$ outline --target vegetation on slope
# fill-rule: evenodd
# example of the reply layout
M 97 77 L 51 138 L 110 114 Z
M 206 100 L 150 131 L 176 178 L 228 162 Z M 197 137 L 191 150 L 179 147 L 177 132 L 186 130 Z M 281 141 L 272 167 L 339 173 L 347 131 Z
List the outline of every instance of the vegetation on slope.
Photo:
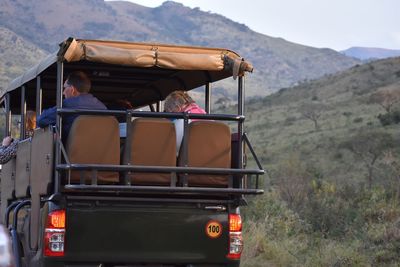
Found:
M 266 194 L 253 200 L 250 206 L 245 210 L 247 246 L 244 256 L 244 266 L 349 266 L 394 266 L 400 261 L 400 158 L 399 121 L 396 116 L 400 109 L 398 97 L 400 93 L 400 57 L 361 65 L 336 75 L 327 76 L 322 79 L 303 83 L 297 87 L 284 89 L 261 100 L 254 100 L 247 104 L 249 121 L 247 130 L 268 172 L 265 183 Z M 382 106 L 388 99 L 382 96 L 387 96 L 394 101 L 389 111 Z M 389 122 L 382 120 L 386 116 L 390 116 Z
M 14 78 L 26 70 L 27 66 L 35 64 L 41 59 L 45 57 L 46 53 L 45 52 L 16 34 L 0 26 L 0 91 L 2 91 L 7 85 L 11 78 Z

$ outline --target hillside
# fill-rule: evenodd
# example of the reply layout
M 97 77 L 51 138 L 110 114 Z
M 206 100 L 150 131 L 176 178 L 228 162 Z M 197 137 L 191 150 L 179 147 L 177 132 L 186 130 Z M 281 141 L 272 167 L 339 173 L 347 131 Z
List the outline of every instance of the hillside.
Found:
M 264 178 L 265 195 L 253 200 L 245 212 L 247 224 L 245 230 L 247 239 L 244 263 L 244 267 L 269 266 L 396 266 L 400 259 L 399 247 L 400 241 L 400 137 L 400 58 L 391 58 L 357 66 L 335 75 L 328 75 L 320 79 L 303 83 L 295 87 L 283 89 L 267 97 L 247 103 L 248 124 L 246 129 L 264 166 L 268 171 Z
M 396 57 L 400 56 L 400 50 L 387 49 L 379 48 L 357 47 L 351 47 L 351 48 L 341 51 L 340 52 L 345 55 L 351 57 L 356 58 L 362 60 L 370 60 L 387 58 L 392 57 Z
M 358 65 L 346 71 L 333 75 L 328 75 L 318 80 L 303 83 L 295 87 L 283 89 L 261 100 L 254 100 L 249 103 L 247 111 L 250 115 L 250 124 L 248 131 L 257 144 L 257 148 L 263 156 L 263 161 L 266 166 L 278 164 L 289 153 L 299 153 L 307 157 L 307 161 L 313 161 L 321 170 L 326 177 L 331 177 L 348 179 L 350 165 L 345 167 L 339 164 L 332 164 L 338 152 L 338 145 L 352 135 L 360 131 L 383 129 L 376 116 L 386 113 L 384 109 L 377 104 L 370 101 L 371 95 L 376 92 L 385 88 L 393 88 L 400 91 L 400 58 L 385 59 L 362 65 Z M 308 109 L 319 114 L 317 131 L 312 120 L 305 118 L 304 111 Z M 383 131 L 393 131 L 390 127 Z M 353 174 L 360 177 L 363 173 Z M 395 131 L 399 127 L 393 126 Z M 348 159 L 343 158 L 345 164 Z
M 111 39 L 134 41 L 160 42 L 221 47 L 226 47 L 238 52 L 253 64 L 255 68 L 248 91 L 248 96 L 265 95 L 280 88 L 289 86 L 299 81 L 316 78 L 328 73 L 333 73 L 354 66 L 359 61 L 347 57 L 331 49 L 318 49 L 288 42 L 280 38 L 274 38 L 254 32 L 245 25 L 237 23 L 223 16 L 203 11 L 197 8 L 192 9 L 171 1 L 166 2 L 158 8 L 148 8 L 125 1 L 81 0 L 70 1 L 64 0 L 53 1 L 49 0 L 34 1 L 14 0 L 1 0 L 0 5 L 0 26 L 9 29 L 47 52 L 53 51 L 57 48 L 57 44 L 69 36 L 82 38 Z M 228 96 L 233 93 L 222 89 L 225 85 L 218 85 L 220 94 Z
M 11 31 L 7 29 L 0 26 L 0 89 L 4 88 L 7 83 L 9 82 L 11 77 L 15 77 L 19 75 L 25 69 L 29 66 L 37 63 L 39 59 L 45 58 L 46 52 L 39 48 L 35 45 Z

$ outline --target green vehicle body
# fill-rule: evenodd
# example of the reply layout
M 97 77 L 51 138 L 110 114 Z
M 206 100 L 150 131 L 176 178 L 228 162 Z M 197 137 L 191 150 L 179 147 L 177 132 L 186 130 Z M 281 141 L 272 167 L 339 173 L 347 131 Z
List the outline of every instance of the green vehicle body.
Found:
M 20 143 L 16 158 L 3 166 L 1 177 L 1 214 L 3 222 L 10 229 L 16 266 L 183 266 L 187 267 L 240 266 L 240 253 L 234 256 L 230 253 L 233 237 L 241 236 L 241 229 L 234 229 L 230 217 L 240 215 L 240 206 L 246 203 L 244 196 L 248 194 L 262 194 L 264 190 L 258 189 L 258 179 L 264 172 L 243 129 L 244 116 L 243 77 L 245 72 L 252 70 L 252 66 L 232 51 L 221 49 L 74 39 L 70 38 L 60 45 L 60 50 L 12 82 L 1 98 L 6 111 L 6 135 L 11 133 L 11 114 L 20 116 L 23 122 L 27 106 L 34 106 L 39 114 L 43 108 L 54 105 L 58 107 L 57 126 L 35 130 L 33 138 Z M 161 112 L 161 101 L 181 83 L 186 91 L 205 85 L 206 110 L 211 113 L 210 83 L 233 76 L 238 78 L 238 115 L 200 115 L 199 119 L 232 121 L 237 124 L 237 133 L 232 140 L 230 168 L 208 167 L 194 167 L 187 164 L 169 167 L 153 165 L 145 166 L 126 163 L 131 155 L 125 153 L 120 165 L 70 163 L 60 136 L 63 113 L 75 113 L 80 115 L 119 116 L 131 123 L 132 117 L 171 118 L 184 118 L 187 128 L 189 119 L 198 117 L 188 114 L 173 114 Z M 101 112 L 94 110 L 67 110 L 62 108 L 62 86 L 64 74 L 77 69 L 92 73 L 93 94 L 108 104 L 120 97 L 130 98 L 135 108 L 149 107 L 150 111 L 118 110 L 109 110 Z M 157 173 L 171 173 L 171 184 L 134 184 L 125 177 L 132 172 L 149 173 L 157 177 Z M 226 176 L 229 182 L 224 186 L 211 184 L 191 186 L 188 177 L 193 174 Z M 120 182 L 104 184 L 98 177 L 100 171 L 113 171 L 119 174 Z M 71 182 L 71 172 L 91 170 L 91 181 Z M 258 169 L 245 169 L 244 150 L 246 146 L 258 165 Z M 133 72 L 132 90 L 126 85 L 131 81 L 106 80 L 114 74 L 120 79 Z M 47 255 L 45 242 L 54 242 L 57 246 L 54 251 L 62 250 L 62 254 Z M 150 89 L 138 89 L 137 82 L 141 79 L 153 82 Z M 158 58 L 154 67 L 143 61 L 148 59 L 150 54 Z M 187 136 L 185 127 L 184 149 L 188 149 Z M 61 217 L 51 217 L 59 211 L 65 212 Z M 162 80 L 162 87 L 157 88 L 157 79 Z M 131 140 L 127 138 L 120 143 L 130 144 Z M 101 83 L 114 84 L 107 89 Z M 59 225 L 61 230 L 53 228 L 48 225 Z M 50 241 L 46 237 L 50 230 L 52 236 Z M 20 130 L 20 135 L 24 136 L 24 125 Z M 129 59 L 129 55 L 136 55 L 136 59 Z M 61 235 L 53 234 L 58 231 L 62 231 Z
M 225 257 L 228 253 L 228 216 L 227 211 L 219 212 L 212 210 L 204 210 L 205 206 L 194 203 L 155 203 L 144 201 L 140 203 L 133 203 L 117 201 L 117 203 L 108 200 L 102 201 L 75 201 L 68 202 L 66 214 L 66 232 L 65 257 L 61 258 L 49 257 L 40 259 L 45 266 L 63 266 L 67 263 L 89 264 L 87 266 L 97 266 L 101 263 L 110 263 L 123 265 L 135 263 L 158 264 L 177 266 L 186 266 L 190 263 L 194 266 L 239 266 L 239 261 L 230 261 Z M 217 239 L 208 238 L 204 230 L 206 223 L 211 220 L 216 220 L 222 222 L 223 232 L 221 237 Z

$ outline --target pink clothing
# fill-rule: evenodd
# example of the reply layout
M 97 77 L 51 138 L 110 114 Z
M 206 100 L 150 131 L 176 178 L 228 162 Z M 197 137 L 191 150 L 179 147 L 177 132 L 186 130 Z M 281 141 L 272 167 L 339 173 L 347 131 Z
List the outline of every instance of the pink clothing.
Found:
M 206 114 L 205 110 L 204 110 L 199 106 L 195 103 L 192 103 L 188 105 L 183 108 L 182 112 L 192 113 L 193 114 Z M 192 121 L 194 121 L 197 119 L 192 119 Z

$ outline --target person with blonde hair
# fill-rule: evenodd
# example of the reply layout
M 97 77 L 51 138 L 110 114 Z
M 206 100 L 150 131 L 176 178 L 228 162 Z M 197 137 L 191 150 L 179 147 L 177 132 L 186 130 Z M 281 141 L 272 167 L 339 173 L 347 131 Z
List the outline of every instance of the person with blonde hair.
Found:
M 206 114 L 206 112 L 200 107 L 199 107 L 186 91 L 177 90 L 169 94 L 165 100 L 164 105 L 164 110 L 167 112 L 183 112 L 199 114 Z
M 189 95 L 186 91 L 177 90 L 169 94 L 165 100 L 164 105 L 164 112 L 183 112 L 195 114 L 207 114 L 200 106 L 198 106 L 195 102 Z M 177 156 L 179 153 L 180 147 L 182 142 L 184 130 L 184 119 L 174 119 L 173 121 L 175 126 L 176 134 L 176 144 Z M 193 119 L 188 122 L 195 121 Z
M 16 156 L 18 144 L 18 140 L 14 140 L 11 136 L 6 136 L 3 140 L 1 145 L 0 148 L 0 164 L 4 164 L 10 160 L 12 158 Z M 31 110 L 28 110 L 26 114 L 25 123 L 25 131 L 26 133 L 24 138 L 28 138 L 33 136 L 34 129 L 36 128 L 36 112 Z
M 32 110 L 28 110 L 26 114 L 26 123 L 25 121 L 26 129 L 25 127 L 26 134 L 26 138 L 34 136 L 33 135 L 34 130 L 36 127 L 36 112 Z

